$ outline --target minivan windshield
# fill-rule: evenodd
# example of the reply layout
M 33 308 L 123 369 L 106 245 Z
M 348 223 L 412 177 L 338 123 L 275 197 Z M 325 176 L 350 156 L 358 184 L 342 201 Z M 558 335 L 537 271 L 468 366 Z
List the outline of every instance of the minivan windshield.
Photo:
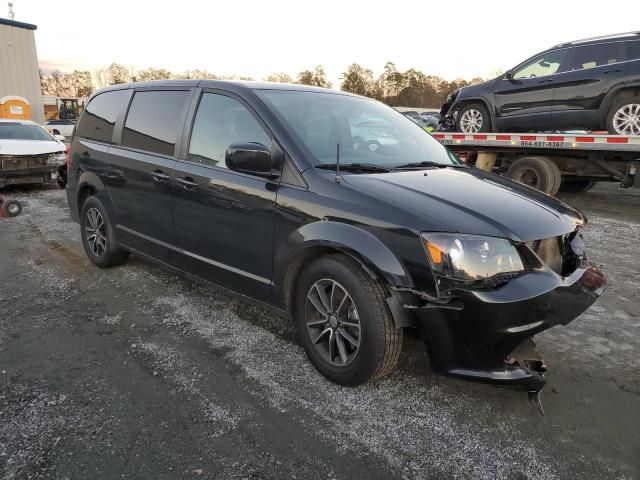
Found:
M 0 122 L 0 139 L 11 140 L 29 140 L 52 141 L 53 139 L 45 130 L 38 125 L 28 124 L 23 124 L 19 122 Z
M 352 164 L 390 169 L 407 166 L 438 166 L 461 165 L 459 160 L 422 128 L 395 110 L 379 102 L 365 98 L 332 93 L 286 90 L 257 90 L 257 94 L 266 102 L 292 134 L 295 140 L 316 166 L 336 164 L 337 144 L 340 144 L 340 164 L 346 166 Z

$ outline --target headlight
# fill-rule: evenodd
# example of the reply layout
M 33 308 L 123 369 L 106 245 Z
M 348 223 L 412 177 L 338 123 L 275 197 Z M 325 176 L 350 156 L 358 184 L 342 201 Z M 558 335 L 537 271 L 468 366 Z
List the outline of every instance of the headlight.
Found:
M 458 89 L 459 90 L 455 90 L 448 95 L 445 100 L 445 103 L 447 103 L 453 100 L 458 94 L 460 90 Z
M 47 165 L 54 166 L 58 166 L 64 164 L 66 160 L 66 154 L 63 152 L 57 152 L 59 153 L 54 153 L 50 154 L 47 160 Z
M 440 287 L 446 288 L 461 284 L 486 283 L 491 283 L 490 279 L 509 277 L 524 271 L 524 265 L 517 250 L 509 240 L 499 238 L 462 234 L 424 233 L 422 237 L 424 246 Z

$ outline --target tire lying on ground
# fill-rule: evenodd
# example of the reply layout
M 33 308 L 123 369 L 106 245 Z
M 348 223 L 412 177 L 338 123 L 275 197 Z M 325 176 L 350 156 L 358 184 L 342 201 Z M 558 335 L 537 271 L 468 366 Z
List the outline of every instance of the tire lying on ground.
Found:
M 332 381 L 341 385 L 354 386 L 384 377 L 393 371 L 397 363 L 402 346 L 403 331 L 396 328 L 387 304 L 383 286 L 367 274 L 358 263 L 346 255 L 334 254 L 316 259 L 304 269 L 298 280 L 294 300 L 294 316 L 299 338 L 311 362 L 319 372 Z
M 558 192 L 562 180 L 561 173 L 557 165 L 551 160 L 545 157 L 539 156 L 529 156 L 520 158 L 511 164 L 506 172 L 506 176 L 516 181 L 530 186 L 550 195 L 554 195 Z
M 2 212 L 5 217 L 15 217 L 20 214 L 22 210 L 22 206 L 19 201 L 15 200 L 5 200 L 2 204 Z
M 560 187 L 560 192 L 573 193 L 579 193 L 587 191 L 593 187 L 597 183 L 593 180 L 585 179 L 580 180 L 563 181 Z

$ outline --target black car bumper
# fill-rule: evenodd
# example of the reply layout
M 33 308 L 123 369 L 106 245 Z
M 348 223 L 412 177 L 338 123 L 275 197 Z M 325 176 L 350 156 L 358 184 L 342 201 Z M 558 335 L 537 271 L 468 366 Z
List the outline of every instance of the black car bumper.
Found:
M 458 301 L 446 307 L 432 307 L 412 308 L 416 324 L 428 347 L 433 371 L 466 379 L 522 388 L 528 391 L 539 391 L 544 386 L 543 363 L 537 358 L 517 358 L 526 350 L 521 347 L 536 334 L 557 325 L 568 323 L 585 311 L 601 294 L 607 286 L 606 277 L 594 266 L 578 269 L 566 277 L 562 277 L 547 269 L 537 270 L 512 280 L 501 288 L 489 291 L 458 291 Z

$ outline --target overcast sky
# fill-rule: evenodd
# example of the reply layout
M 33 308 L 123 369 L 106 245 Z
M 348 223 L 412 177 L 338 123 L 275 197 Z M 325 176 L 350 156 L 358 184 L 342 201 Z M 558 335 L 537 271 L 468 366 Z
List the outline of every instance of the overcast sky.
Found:
M 565 0 L 507 1 L 361 0 L 321 1 L 295 0 L 177 1 L 173 2 L 140 0 L 13 0 L 16 20 L 37 24 L 36 41 L 41 66 L 65 69 L 90 69 L 116 62 L 139 68 L 160 67 L 179 72 L 188 69 L 205 69 L 217 74 L 249 76 L 260 79 L 272 72 L 286 72 L 292 75 L 319 64 L 324 65 L 331 81 L 337 83 L 341 73 L 349 64 L 356 62 L 380 73 L 386 61 L 393 61 L 399 69 L 415 68 L 448 79 L 492 76 L 497 69 L 505 70 L 543 49 L 558 43 L 592 36 L 640 29 L 640 0 L 622 0 L 615 3 Z M 7 0 L 0 0 L 0 17 L 7 17 Z

